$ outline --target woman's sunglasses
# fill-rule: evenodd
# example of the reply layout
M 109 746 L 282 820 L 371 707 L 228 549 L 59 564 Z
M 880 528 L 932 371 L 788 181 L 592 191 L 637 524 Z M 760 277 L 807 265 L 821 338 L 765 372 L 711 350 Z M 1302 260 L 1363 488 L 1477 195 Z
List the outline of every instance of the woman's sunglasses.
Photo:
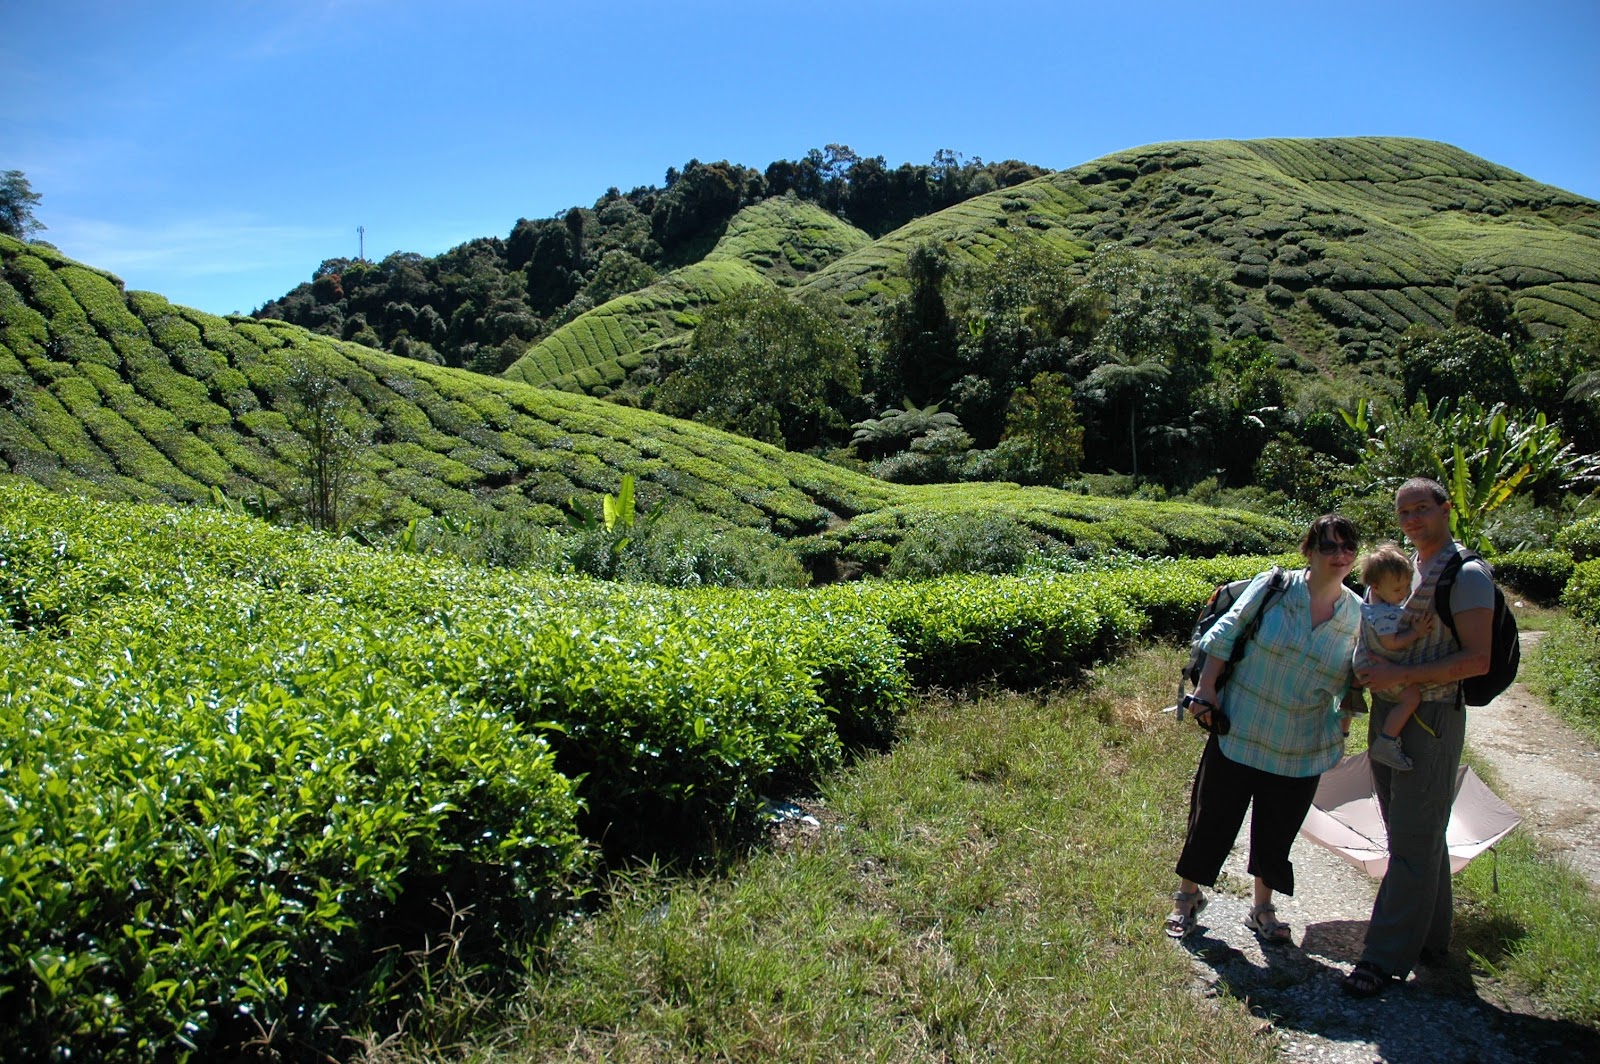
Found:
M 1320 540 L 1317 545 L 1317 552 L 1325 556 L 1333 556 L 1343 552 L 1355 553 L 1357 549 L 1357 544 L 1346 541 L 1340 541 Z

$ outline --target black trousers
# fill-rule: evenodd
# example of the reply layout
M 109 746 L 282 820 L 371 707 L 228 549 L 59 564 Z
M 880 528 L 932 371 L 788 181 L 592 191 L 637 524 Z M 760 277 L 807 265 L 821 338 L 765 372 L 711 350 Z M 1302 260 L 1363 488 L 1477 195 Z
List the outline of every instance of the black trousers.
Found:
M 1193 782 L 1187 836 L 1175 870 L 1181 878 L 1213 887 L 1239 832 L 1247 807 L 1252 809 L 1248 871 L 1276 892 L 1294 895 L 1294 881 L 1290 850 L 1314 797 L 1321 776 L 1290 777 L 1255 769 L 1230 760 L 1222 753 L 1217 735 L 1209 735 Z

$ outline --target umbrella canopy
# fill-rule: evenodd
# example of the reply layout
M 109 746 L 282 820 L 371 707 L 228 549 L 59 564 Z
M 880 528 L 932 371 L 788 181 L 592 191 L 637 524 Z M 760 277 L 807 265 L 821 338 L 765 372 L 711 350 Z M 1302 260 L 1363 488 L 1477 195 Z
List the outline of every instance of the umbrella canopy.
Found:
M 1322 776 L 1312 806 L 1301 828 L 1301 833 L 1373 877 L 1382 878 L 1388 866 L 1387 834 L 1374 789 L 1366 752 L 1345 759 Z M 1520 822 L 1520 816 L 1493 793 L 1467 765 L 1458 768 L 1455 797 L 1446 837 L 1452 872 L 1459 872 L 1477 855 L 1492 846 Z

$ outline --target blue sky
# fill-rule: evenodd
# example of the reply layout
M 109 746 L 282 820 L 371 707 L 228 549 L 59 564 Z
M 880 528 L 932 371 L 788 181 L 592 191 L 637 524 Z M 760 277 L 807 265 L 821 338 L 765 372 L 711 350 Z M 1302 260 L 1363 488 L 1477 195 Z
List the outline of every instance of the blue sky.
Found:
M 672 4 L 374 0 L 0 1 L 0 169 L 23 169 L 41 200 L 42 239 L 141 288 L 211 312 L 249 311 L 307 279 L 324 258 L 356 255 L 361 225 L 369 259 L 405 250 L 432 255 L 476 236 L 506 235 L 519 217 L 542 218 L 592 202 L 608 188 L 661 183 L 668 166 L 722 159 L 757 167 L 833 142 L 898 163 L 929 161 L 938 149 L 1063 169 L 1121 149 L 1159 141 L 1280 136 L 1399 135 L 1441 140 L 1548 183 L 1600 200 L 1600 4 L 1589 0 L 1273 3 L 818 0 L 788 5 L 679 0 Z

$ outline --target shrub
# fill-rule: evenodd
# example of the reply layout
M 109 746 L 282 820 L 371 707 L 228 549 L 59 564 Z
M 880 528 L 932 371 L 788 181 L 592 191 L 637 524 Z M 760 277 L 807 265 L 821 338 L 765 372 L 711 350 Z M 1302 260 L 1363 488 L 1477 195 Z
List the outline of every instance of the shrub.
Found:
M 1583 562 L 1600 557 L 1600 515 L 1594 515 L 1569 525 L 1556 534 L 1553 542 L 1554 546 L 1569 553 L 1576 562 Z
M 892 552 L 887 571 L 888 576 L 901 579 L 926 579 L 949 574 L 1002 574 L 1016 571 L 1039 551 L 1039 538 L 1008 515 L 993 513 L 954 512 L 921 516 Z
M 703 517 L 685 509 L 668 512 L 634 537 L 623 551 L 617 573 L 619 578 L 676 587 L 795 588 L 807 585 L 811 578 L 797 551 L 780 537 L 762 530 L 742 527 L 719 529 L 709 526 Z
M 1559 601 L 1573 571 L 1574 563 L 1570 555 L 1558 550 L 1536 550 L 1494 556 L 1492 563 L 1497 579 L 1514 588 L 1523 595 L 1543 605 L 1552 605 Z
M 1600 625 L 1600 558 L 1576 564 L 1562 594 L 1561 602 L 1575 616 L 1591 625 Z

